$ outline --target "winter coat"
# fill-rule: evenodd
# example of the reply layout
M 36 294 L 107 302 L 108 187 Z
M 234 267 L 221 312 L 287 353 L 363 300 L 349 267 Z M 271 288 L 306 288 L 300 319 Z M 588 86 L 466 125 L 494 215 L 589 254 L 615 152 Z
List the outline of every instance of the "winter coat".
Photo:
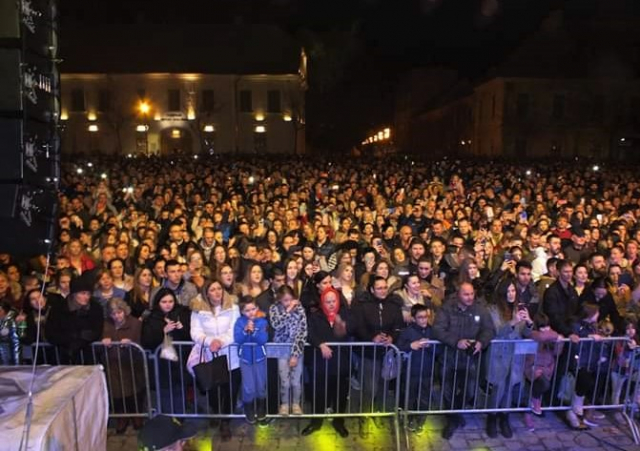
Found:
M 509 378 L 509 385 L 512 386 L 522 381 L 524 373 L 525 361 L 525 354 L 515 354 L 516 344 L 507 342 L 492 342 L 488 348 L 487 353 L 483 361 L 486 365 L 485 370 L 486 378 L 489 383 L 496 384 L 500 384 Z M 496 331 L 495 340 L 519 340 L 529 338 L 531 335 L 532 328 L 527 326 L 523 321 L 512 326 L 509 321 L 505 321 L 502 317 L 496 305 L 489 306 L 489 313 Z
M 580 369 L 584 369 L 591 372 L 600 371 L 605 371 L 604 367 L 609 365 L 609 359 L 611 355 L 611 342 L 597 342 L 593 340 L 581 341 L 579 344 L 569 343 L 570 369 L 575 370 Z M 598 333 L 597 324 L 582 321 L 574 323 L 572 333 L 577 335 L 581 338 L 586 338 L 590 335 Z
M 538 369 L 542 370 L 542 377 L 548 381 L 551 381 L 554 375 L 556 361 L 558 357 L 562 352 L 564 346 L 564 342 L 550 341 L 553 340 L 557 340 L 557 333 L 553 332 L 555 338 L 545 340 L 538 343 L 538 348 L 535 355 L 527 355 L 525 362 L 525 377 L 532 383 L 535 379 L 535 373 Z
M 430 378 L 435 364 L 435 354 L 436 344 L 431 344 L 427 347 L 417 350 L 411 349 L 411 343 L 420 339 L 432 340 L 433 332 L 432 327 L 419 327 L 416 323 L 412 323 L 400 333 L 397 344 L 398 349 L 408 355 L 410 359 L 410 368 L 411 376 L 415 377 Z
M 572 332 L 572 323 L 579 310 L 579 302 L 578 295 L 574 287 L 570 284 L 565 290 L 560 281 L 555 281 L 546 290 L 544 294 L 543 308 L 544 312 L 549 318 L 551 328 L 555 331 L 565 336 L 569 336 Z
M 270 323 L 275 333 L 272 341 L 276 343 L 291 343 L 291 357 L 298 357 L 303 354 L 308 332 L 307 319 L 304 310 L 299 303 L 289 312 L 279 303 L 271 305 L 269 312 Z
M 218 340 L 223 344 L 218 354 L 227 356 L 229 369 L 231 370 L 239 368 L 239 360 L 236 352 L 229 353 L 229 345 L 233 344 L 234 340 L 234 329 L 235 323 L 241 315 L 238 306 L 232 303 L 228 303 L 223 300 L 223 305 L 230 305 L 227 308 L 219 307 L 214 310 L 208 302 L 204 301 L 201 297 L 197 297 L 191 304 L 191 323 L 190 334 L 194 345 L 188 358 L 187 365 L 188 370 L 192 373 L 192 368 L 200 362 L 200 351 L 204 345 L 203 360 L 208 361 L 213 360 L 213 355 L 209 347 L 213 340 Z
M 475 340 L 482 342 L 482 348 L 486 349 L 495 335 L 495 329 L 490 315 L 486 307 L 476 301 L 470 306 L 465 309 L 461 309 L 455 297 L 446 302 L 436 315 L 433 328 L 435 339 L 457 351 L 458 340 L 464 339 Z M 457 353 L 458 359 L 450 352 L 440 352 L 439 357 L 447 369 L 456 366 L 461 370 L 465 368 L 467 364 L 473 364 L 478 355 L 470 359 L 462 358 L 463 352 Z M 441 347 L 440 351 L 447 351 Z
M 73 300 L 71 294 L 66 300 L 53 304 L 47 321 L 47 338 L 50 343 L 59 347 L 61 364 L 91 362 L 91 343 L 99 340 L 102 335 L 104 319 L 104 311 L 98 302 L 92 298 L 86 307 L 78 307 Z
M 145 389 L 145 374 L 143 362 L 145 358 L 145 354 L 135 347 L 127 345 L 122 346 L 112 345 L 104 348 L 106 352 L 100 351 L 100 356 L 109 360 L 104 362 L 110 391 L 115 398 L 122 398 L 139 393 Z M 104 322 L 102 338 L 109 338 L 115 342 L 127 339 L 136 344 L 140 344 L 141 332 L 141 324 L 139 320 L 131 316 L 127 316 L 122 326 L 118 328 L 110 318 Z
M 181 280 L 177 288 L 173 288 L 169 286 L 168 281 L 169 280 L 165 280 L 163 284 L 157 287 L 153 288 L 149 296 L 150 304 L 155 297 L 156 293 L 162 288 L 168 288 L 172 290 L 176 296 L 180 304 L 184 306 L 190 306 L 191 302 L 198 296 L 198 291 L 196 286 L 192 283 L 181 279 Z M 148 307 L 153 309 L 153 304 Z
M 190 341 L 191 311 L 186 307 L 179 304 L 175 304 L 173 310 L 166 314 L 161 311 L 159 307 L 154 308 L 142 323 L 141 343 L 144 348 L 154 352 L 158 346 L 162 344 L 165 335 L 164 330 L 166 323 L 165 318 L 175 321 L 179 321 L 183 324 L 183 329 L 175 329 L 167 334 L 174 341 Z
M 254 319 L 254 328 L 253 332 L 244 331 L 249 321 L 248 318 L 243 315 L 237 319 L 234 328 L 234 340 L 237 347 L 237 353 L 242 363 L 250 365 L 264 361 L 266 357 L 266 351 L 264 346 L 268 340 L 268 330 L 269 326 L 265 317 L 258 317 Z
M 322 343 L 343 343 L 347 344 L 349 340 L 348 335 L 340 336 L 336 334 L 335 329 L 329 322 L 326 316 L 322 311 L 319 310 L 308 316 L 308 339 L 313 348 L 307 348 L 308 352 L 305 355 L 305 364 L 312 374 L 319 372 L 331 375 L 338 375 L 345 376 L 350 373 L 350 365 L 351 359 L 349 346 L 344 346 L 339 348 L 335 346 L 331 347 L 334 355 L 329 359 L 324 359 L 319 348 Z M 350 324 L 346 323 L 348 330 Z
M 16 313 L 13 309 L 6 314 L 4 318 L 0 319 L 0 365 L 19 365 L 21 357 L 21 348 L 16 321 L 15 322 Z

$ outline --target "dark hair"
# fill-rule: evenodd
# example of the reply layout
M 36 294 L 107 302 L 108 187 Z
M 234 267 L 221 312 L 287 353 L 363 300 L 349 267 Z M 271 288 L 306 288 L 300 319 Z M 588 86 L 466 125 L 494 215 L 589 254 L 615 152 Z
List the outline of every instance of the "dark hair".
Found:
M 383 277 L 379 276 L 369 277 L 369 282 L 367 288 L 368 291 L 370 291 L 374 288 L 375 284 L 376 281 L 383 280 L 386 282 L 386 279 Z
M 596 277 L 592 282 L 590 286 L 591 289 L 594 290 L 598 288 L 603 288 L 608 290 L 612 285 L 612 281 L 609 277 L 605 277 L 601 276 L 600 277 Z
M 550 325 L 550 321 L 548 316 L 542 312 L 537 312 L 533 319 L 535 326 L 535 328 L 539 330 L 540 329 L 544 327 L 549 327 Z
M 279 300 L 286 295 L 291 295 L 289 296 L 295 297 L 295 293 L 293 289 L 289 286 L 288 285 L 284 285 L 280 287 L 279 287 L 277 291 L 276 292 L 276 299 Z
M 402 277 L 402 285 L 403 287 L 406 286 L 409 281 L 410 278 L 413 277 L 417 277 L 419 281 L 420 280 L 419 276 L 416 272 L 412 272 Z
M 171 266 L 180 266 L 181 264 L 178 260 L 174 259 L 170 259 L 165 262 L 165 269 L 167 269 Z
M 248 295 L 244 295 L 239 301 L 239 308 L 241 312 L 242 312 L 247 305 L 252 304 L 256 304 L 256 299 L 253 297 Z
M 516 272 L 517 273 L 521 268 L 525 268 L 531 270 L 532 270 L 532 264 L 528 261 L 522 259 L 516 263 L 516 268 L 515 266 Z
M 587 302 L 582 305 L 581 314 L 581 319 L 586 319 L 592 317 L 595 313 L 599 312 L 599 305 L 593 302 Z
M 152 299 L 152 303 L 153 309 L 159 309 L 159 301 L 165 296 L 169 295 L 173 298 L 174 302 L 174 308 L 178 304 L 178 300 L 173 290 L 168 288 L 164 287 L 158 290 Z
M 418 313 L 423 312 L 429 311 L 430 309 L 426 305 L 420 304 L 414 304 L 411 308 L 411 315 L 414 319 L 416 317 Z

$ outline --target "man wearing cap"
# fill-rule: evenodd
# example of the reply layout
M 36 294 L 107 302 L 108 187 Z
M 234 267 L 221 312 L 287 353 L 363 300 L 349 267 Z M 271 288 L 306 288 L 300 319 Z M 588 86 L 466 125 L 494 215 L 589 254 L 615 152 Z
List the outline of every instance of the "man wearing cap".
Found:
M 586 239 L 584 230 L 579 227 L 571 228 L 572 233 L 571 238 L 571 244 L 565 247 L 563 251 L 565 258 L 570 261 L 575 265 L 587 259 L 593 250 L 586 247 Z
M 197 430 L 194 424 L 186 423 L 182 423 L 176 419 L 163 415 L 159 415 L 147 422 L 138 435 L 138 449 L 141 451 L 182 451 L 186 441 L 196 435 Z
M 83 275 L 72 280 L 70 286 L 70 294 L 66 299 L 53 304 L 47 322 L 47 340 L 58 347 L 60 358 L 60 364 L 88 364 L 93 362 L 91 348 L 91 343 L 97 341 L 101 338 L 104 319 L 103 309 L 95 298 L 91 296 L 93 285 L 89 275 Z

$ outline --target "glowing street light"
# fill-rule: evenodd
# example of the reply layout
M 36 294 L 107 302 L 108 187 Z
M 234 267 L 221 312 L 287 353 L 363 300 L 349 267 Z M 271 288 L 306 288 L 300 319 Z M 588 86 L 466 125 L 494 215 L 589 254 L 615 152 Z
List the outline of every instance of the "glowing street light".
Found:
M 151 108 L 149 103 L 145 101 L 141 101 L 138 108 L 141 114 L 145 115 L 149 113 Z

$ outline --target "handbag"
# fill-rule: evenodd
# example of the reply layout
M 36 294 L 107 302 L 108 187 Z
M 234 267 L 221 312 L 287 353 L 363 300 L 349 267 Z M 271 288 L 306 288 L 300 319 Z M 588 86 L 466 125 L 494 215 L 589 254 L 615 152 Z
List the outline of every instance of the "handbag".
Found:
M 204 346 L 204 339 L 201 346 L 199 363 L 193 367 L 193 370 L 198 388 L 203 392 L 209 391 L 221 385 L 227 384 L 229 381 L 229 372 L 228 363 L 226 355 L 218 355 L 218 353 L 214 353 L 211 361 L 205 362 L 203 356 L 205 345 Z
M 572 399 L 575 390 L 575 386 L 576 380 L 574 374 L 569 372 L 562 377 L 559 388 L 557 394 L 558 399 L 565 402 L 570 403 Z
M 393 349 L 389 349 L 385 354 L 383 359 L 383 363 L 381 371 L 381 376 L 383 380 L 388 381 L 392 380 L 396 378 L 398 374 L 398 366 L 397 361 L 396 354 Z
M 173 344 L 172 338 L 167 334 L 165 334 L 163 342 L 161 346 L 160 358 L 176 362 L 179 360 L 178 354 Z

